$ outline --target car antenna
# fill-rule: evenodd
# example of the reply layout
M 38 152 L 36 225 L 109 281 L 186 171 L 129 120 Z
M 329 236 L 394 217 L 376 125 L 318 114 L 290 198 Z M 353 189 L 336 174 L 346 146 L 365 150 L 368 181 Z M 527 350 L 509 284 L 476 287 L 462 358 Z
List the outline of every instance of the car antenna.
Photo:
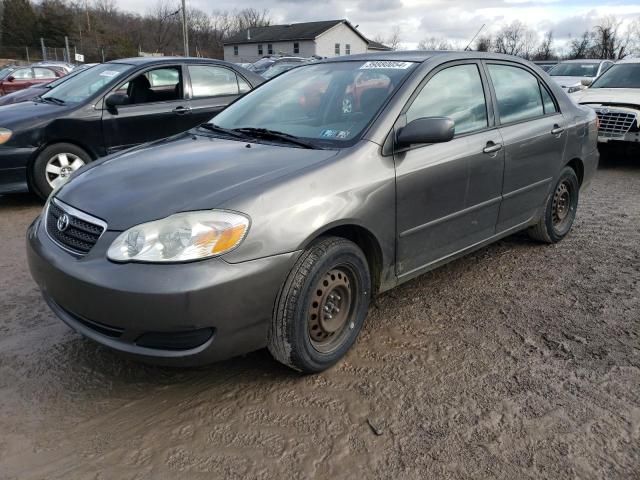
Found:
M 470 47 L 473 42 L 484 28 L 486 25 L 487 24 L 483 24 L 470 41 L 468 45 L 465 47 L 464 51 L 469 51 L 470 49 Z

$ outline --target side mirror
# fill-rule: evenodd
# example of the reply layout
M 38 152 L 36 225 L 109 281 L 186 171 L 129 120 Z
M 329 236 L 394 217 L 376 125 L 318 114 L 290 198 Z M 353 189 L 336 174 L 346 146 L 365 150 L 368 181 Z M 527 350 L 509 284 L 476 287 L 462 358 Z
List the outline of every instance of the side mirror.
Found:
M 590 87 L 592 85 L 593 81 L 592 79 L 582 79 L 580 84 L 586 87 Z
M 11 77 L 10 75 L 7 79 L 8 82 L 13 82 L 15 81 L 15 77 L 11 75 Z
M 105 100 L 105 104 L 108 110 L 116 112 L 119 105 L 120 106 L 126 105 L 129 103 L 129 99 L 128 95 L 120 93 L 115 93 L 108 96 Z
M 435 143 L 441 143 L 450 141 L 454 137 L 455 131 L 455 124 L 454 120 L 448 117 L 426 117 L 416 119 L 410 122 L 398 132 L 396 140 L 399 147 L 407 147 L 414 144 Z

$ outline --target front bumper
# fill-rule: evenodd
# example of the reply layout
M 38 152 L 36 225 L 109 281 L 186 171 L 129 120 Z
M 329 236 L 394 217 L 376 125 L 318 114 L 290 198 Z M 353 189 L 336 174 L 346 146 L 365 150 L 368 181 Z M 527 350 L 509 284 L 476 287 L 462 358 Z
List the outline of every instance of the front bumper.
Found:
M 36 148 L 13 148 L 4 146 L 0 148 L 0 194 L 28 191 L 27 174 L 27 166 L 30 160 L 36 151 Z
M 202 365 L 266 347 L 268 328 L 277 294 L 299 254 L 294 252 L 231 265 L 220 258 L 190 263 L 165 265 L 136 263 L 116 264 L 106 259 L 105 251 L 119 232 L 105 232 L 90 253 L 81 258 L 69 254 L 52 242 L 38 218 L 27 231 L 27 249 L 30 271 L 51 308 L 64 322 L 83 335 L 113 349 L 156 364 L 185 366 Z M 188 340 L 186 349 L 180 346 L 184 338 Z M 155 345 L 148 339 L 160 339 Z

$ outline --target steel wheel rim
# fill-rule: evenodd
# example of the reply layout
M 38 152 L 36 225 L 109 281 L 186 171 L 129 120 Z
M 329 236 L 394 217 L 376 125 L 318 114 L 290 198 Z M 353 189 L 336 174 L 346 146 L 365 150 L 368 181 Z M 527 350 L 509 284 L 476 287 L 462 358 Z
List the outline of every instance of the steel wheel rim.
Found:
M 355 302 L 353 289 L 355 284 L 353 274 L 347 266 L 339 266 L 328 271 L 319 280 L 315 286 L 308 311 L 307 333 L 313 348 L 322 353 L 330 353 L 340 347 L 350 331 L 355 327 L 353 316 Z
M 50 158 L 47 162 L 45 169 L 45 177 L 50 187 L 54 189 L 67 182 L 71 174 L 86 164 L 78 155 L 70 153 L 59 153 Z
M 573 204 L 573 194 L 571 186 L 568 181 L 563 181 L 558 186 L 554 194 L 552 209 L 552 223 L 554 228 L 558 231 L 563 231 L 566 229 L 572 218 L 572 214 L 575 208 Z

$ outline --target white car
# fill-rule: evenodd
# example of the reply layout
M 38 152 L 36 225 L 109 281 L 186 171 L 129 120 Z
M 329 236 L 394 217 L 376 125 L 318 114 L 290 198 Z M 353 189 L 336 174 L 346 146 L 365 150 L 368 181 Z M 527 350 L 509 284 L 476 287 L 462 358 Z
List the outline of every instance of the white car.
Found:
M 573 94 L 571 98 L 578 103 L 595 109 L 600 122 L 598 140 L 602 143 L 626 142 L 640 145 L 640 58 L 619 61 L 604 74 L 593 82 L 589 88 Z
M 614 62 L 610 60 L 568 60 L 559 63 L 547 72 L 561 87 L 565 91 L 570 94 L 585 89 L 588 85 L 614 65 Z

